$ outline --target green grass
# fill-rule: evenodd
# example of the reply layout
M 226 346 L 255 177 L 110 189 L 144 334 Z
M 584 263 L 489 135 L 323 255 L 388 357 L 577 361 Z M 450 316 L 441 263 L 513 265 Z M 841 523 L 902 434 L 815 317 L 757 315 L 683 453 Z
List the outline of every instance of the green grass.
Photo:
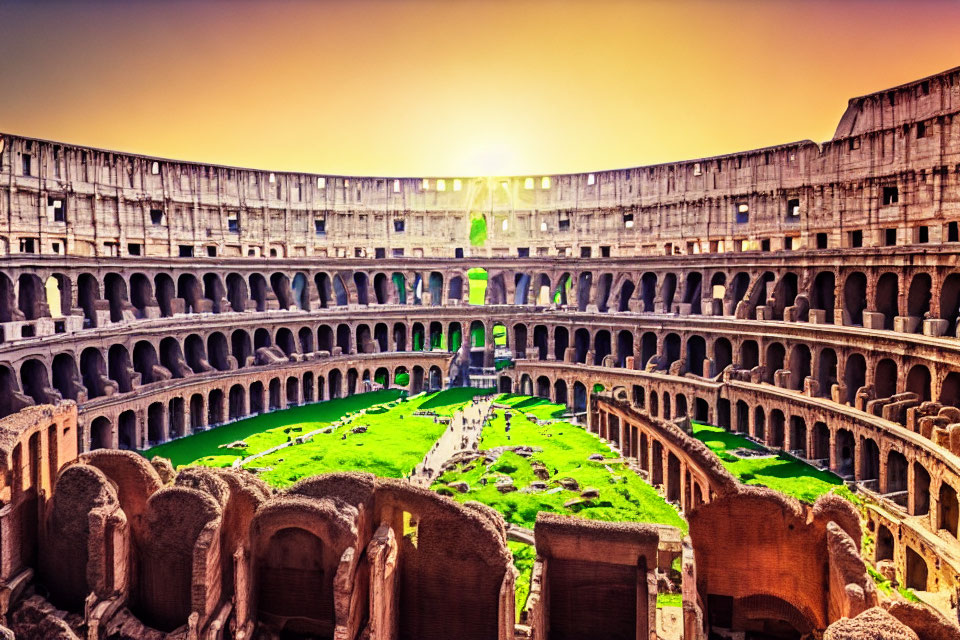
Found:
M 488 275 L 485 269 L 478 268 L 473 268 L 468 270 L 468 276 L 469 294 L 468 303 L 471 305 L 483 305 L 485 301 L 485 296 L 487 285 Z
M 615 455 L 593 435 L 574 425 L 560 421 L 540 426 L 526 419 L 522 412 L 533 413 L 542 419 L 557 418 L 566 408 L 541 399 L 505 394 L 500 401 L 514 407 L 511 430 L 507 433 L 504 410 L 498 410 L 484 430 L 480 443 L 481 451 L 503 446 L 527 445 L 543 449 L 528 459 L 509 451 L 505 452 L 492 464 L 466 464 L 445 473 L 434 483 L 433 488 L 460 501 L 475 500 L 497 509 L 508 522 L 527 528 L 533 528 L 538 511 L 546 511 L 608 521 L 635 521 L 670 524 L 686 532 L 687 524 L 661 496 L 623 463 L 611 464 L 609 472 L 603 462 L 587 460 L 589 456 L 598 453 L 611 460 Z M 579 491 L 561 489 L 558 480 L 567 477 L 574 478 L 582 489 L 590 487 L 600 490 L 600 497 L 566 507 L 564 503 L 579 497 Z M 527 493 L 520 491 L 537 480 L 532 462 L 542 463 L 548 472 L 547 490 Z M 501 494 L 494 485 L 499 476 L 509 476 L 518 490 Z M 459 481 L 467 482 L 469 490 L 463 493 L 449 489 L 446 484 Z
M 331 423 L 348 413 L 358 411 L 380 403 L 396 400 L 400 395 L 400 390 L 385 390 L 355 395 L 344 398 L 263 414 L 165 443 L 146 450 L 143 454 L 149 459 L 158 456 L 169 458 L 175 467 L 197 462 L 202 459 L 215 458 L 217 463 L 208 466 L 228 466 L 235 459 L 270 448 L 287 440 L 287 434 L 282 431 L 290 425 L 300 426 L 303 433 Z M 243 439 L 249 446 L 244 449 L 220 449 L 220 445 L 229 444 Z
M 330 471 L 363 470 L 385 477 L 402 477 L 410 472 L 445 429 L 445 424 L 435 423 L 432 417 L 411 415 L 418 410 L 429 410 L 441 416 L 450 416 L 476 395 L 487 391 L 468 388 L 457 388 L 422 396 L 403 402 L 398 401 L 401 392 L 394 390 L 375 392 L 262 415 L 155 447 L 144 453 L 149 459 L 158 455 L 171 458 L 174 465 L 230 466 L 234 461 L 269 449 L 311 431 L 339 423 L 330 433 L 316 434 L 311 441 L 284 448 L 249 462 L 245 467 L 265 469 L 260 476 L 272 486 L 285 487 L 304 477 Z M 231 443 L 243 438 L 247 446 L 235 449 L 221 449 L 218 445 Z M 362 425 L 368 427 L 365 433 L 353 433 L 352 429 Z M 370 409 L 364 414 L 354 413 L 362 409 Z
M 657 595 L 657 608 L 670 607 L 682 607 L 682 594 L 671 594 L 661 593 Z
M 742 436 L 717 427 L 693 422 L 693 435 L 707 445 L 719 458 L 725 467 L 744 484 L 765 486 L 809 503 L 813 502 L 821 495 L 832 492 L 856 502 L 856 499 L 840 478 L 831 473 L 817 469 L 796 459 L 782 451 L 771 457 L 757 458 L 741 458 L 731 453 L 738 448 L 758 450 L 763 448 Z
M 871 565 L 867 564 L 867 571 L 873 580 L 880 592 L 888 596 L 892 596 L 895 591 L 891 582 L 874 569 Z M 896 590 L 905 600 L 912 602 L 921 602 L 912 589 L 899 585 Z
M 470 244 L 474 247 L 480 247 L 484 246 L 487 240 L 487 225 L 485 216 L 479 215 L 471 219 L 470 232 Z
M 529 593 L 533 567 L 536 557 L 536 551 L 533 546 L 520 542 L 508 541 L 508 545 L 513 555 L 514 565 L 519 573 L 516 581 L 515 588 L 516 616 L 519 621 L 521 611 L 524 609 Z

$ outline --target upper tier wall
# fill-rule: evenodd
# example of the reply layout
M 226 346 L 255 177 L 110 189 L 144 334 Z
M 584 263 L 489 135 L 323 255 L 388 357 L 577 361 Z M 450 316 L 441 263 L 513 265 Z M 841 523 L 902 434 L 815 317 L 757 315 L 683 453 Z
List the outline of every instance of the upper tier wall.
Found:
M 328 257 L 566 255 L 629 255 L 864 246 L 960 240 L 960 124 L 954 117 L 960 107 L 960 70 L 956 69 L 907 85 L 852 100 L 833 139 L 821 145 L 807 141 L 699 160 L 592 173 L 498 178 L 414 178 L 350 177 L 263 171 L 167 160 L 4 135 L 0 158 L 0 253 L 66 254 L 84 256 L 324 256 Z M 485 219 L 486 239 L 470 237 L 472 219 Z

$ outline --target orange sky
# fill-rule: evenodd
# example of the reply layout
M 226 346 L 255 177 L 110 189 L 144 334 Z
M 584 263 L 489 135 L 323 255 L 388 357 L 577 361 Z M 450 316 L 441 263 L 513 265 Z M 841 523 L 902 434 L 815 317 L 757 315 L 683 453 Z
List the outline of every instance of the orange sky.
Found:
M 0 131 L 169 157 L 263 168 L 369 175 L 468 175 L 553 173 L 613 168 L 712 155 L 802 139 L 828 140 L 850 98 L 960 65 L 960 2 L 873 1 L 545 2 L 497 0 L 292 2 L 18 2 L 0 2 Z

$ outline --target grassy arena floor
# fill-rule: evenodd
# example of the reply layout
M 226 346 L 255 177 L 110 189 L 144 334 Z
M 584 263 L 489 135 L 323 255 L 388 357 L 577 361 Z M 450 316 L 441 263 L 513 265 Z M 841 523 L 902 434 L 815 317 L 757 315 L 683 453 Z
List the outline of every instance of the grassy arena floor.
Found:
M 510 432 L 506 431 L 505 410 L 497 410 L 489 424 L 484 429 L 479 446 L 482 451 L 505 446 L 525 445 L 541 449 L 528 459 L 507 450 L 491 465 L 468 463 L 439 477 L 433 488 L 460 501 L 475 500 L 493 507 L 503 514 L 507 522 L 532 529 L 539 510 L 609 521 L 627 520 L 670 524 L 686 531 L 686 524 L 674 509 L 624 464 L 587 460 L 592 454 L 599 454 L 610 460 L 616 457 L 606 445 L 580 427 L 561 421 L 540 425 L 527 419 L 523 414 L 531 413 L 542 419 L 557 419 L 566 409 L 543 399 L 506 395 L 496 402 L 513 406 Z M 565 503 L 578 498 L 580 492 L 561 488 L 558 482 L 561 478 L 574 478 L 581 489 L 596 488 L 601 497 L 565 507 Z M 532 462 L 541 462 L 548 470 L 547 490 L 524 492 L 536 478 Z M 502 493 L 495 488 L 496 478 L 509 475 L 517 491 Z M 467 482 L 469 490 L 463 493 L 449 489 L 447 483 Z
M 747 438 L 718 427 L 693 422 L 693 435 L 707 445 L 719 458 L 725 467 L 745 484 L 765 486 L 809 503 L 813 502 L 822 494 L 834 492 L 853 501 L 857 500 L 841 479 L 830 473 L 819 470 L 782 452 L 771 457 L 755 458 L 741 458 L 731 453 L 737 449 L 761 450 L 760 446 Z
M 400 391 L 392 390 L 355 395 L 350 397 L 262 415 L 158 446 L 144 453 L 149 458 L 158 455 L 171 458 L 175 466 L 194 464 L 210 466 L 229 466 L 237 459 L 263 452 L 308 432 L 336 424 L 331 433 L 318 433 L 310 441 L 284 448 L 249 462 L 245 468 L 263 469 L 259 476 L 274 487 L 286 487 L 304 477 L 330 471 L 347 470 L 368 471 L 384 477 L 402 477 L 412 470 L 444 430 L 446 425 L 434 422 L 432 417 L 411 415 L 418 410 L 428 410 L 448 417 L 483 390 L 469 389 L 451 389 L 400 402 Z M 242 439 L 246 446 L 235 448 L 220 448 L 220 444 L 230 444 Z M 364 433 L 353 433 L 353 428 L 367 426 Z

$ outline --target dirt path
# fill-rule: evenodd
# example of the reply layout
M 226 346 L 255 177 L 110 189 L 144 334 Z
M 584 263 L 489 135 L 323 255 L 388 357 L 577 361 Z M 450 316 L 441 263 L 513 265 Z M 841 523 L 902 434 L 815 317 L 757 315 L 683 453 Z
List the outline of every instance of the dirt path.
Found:
M 473 402 L 454 414 L 448 427 L 425 456 L 423 460 L 415 469 L 409 480 L 417 486 L 428 487 L 440 473 L 442 465 L 456 453 L 466 450 L 472 450 L 479 441 L 483 424 L 489 414 L 493 401 L 493 396 L 479 397 Z

